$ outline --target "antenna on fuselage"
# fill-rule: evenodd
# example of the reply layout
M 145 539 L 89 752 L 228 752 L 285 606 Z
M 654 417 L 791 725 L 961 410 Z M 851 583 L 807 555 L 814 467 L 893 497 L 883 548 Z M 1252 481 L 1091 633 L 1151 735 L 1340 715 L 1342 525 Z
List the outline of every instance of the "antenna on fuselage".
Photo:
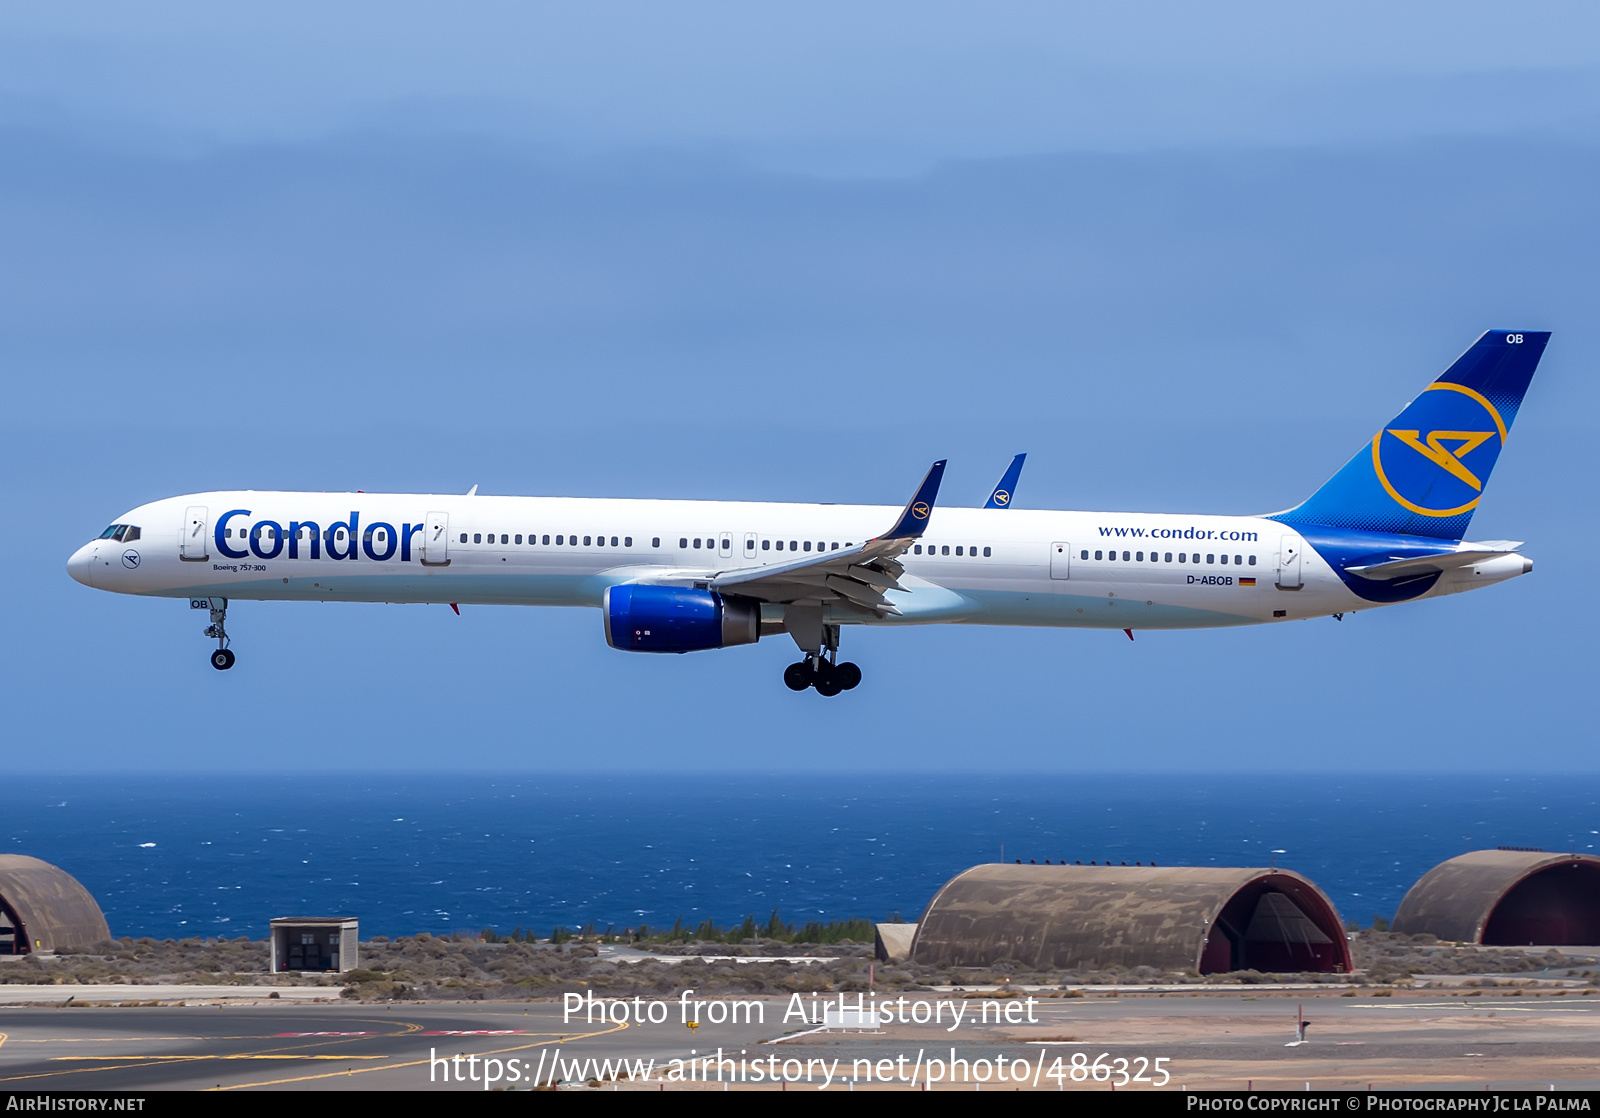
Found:
M 466 495 L 469 496 L 474 496 L 477 494 L 478 486 L 476 483 L 471 488 Z

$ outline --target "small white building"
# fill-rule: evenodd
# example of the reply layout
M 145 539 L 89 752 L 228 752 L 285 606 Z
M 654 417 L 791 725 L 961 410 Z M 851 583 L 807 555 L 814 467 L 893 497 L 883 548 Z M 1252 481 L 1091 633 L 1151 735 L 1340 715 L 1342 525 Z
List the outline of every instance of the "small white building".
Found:
M 358 920 L 354 918 L 275 918 L 270 921 L 271 973 L 296 971 L 319 972 L 343 972 L 358 967 Z

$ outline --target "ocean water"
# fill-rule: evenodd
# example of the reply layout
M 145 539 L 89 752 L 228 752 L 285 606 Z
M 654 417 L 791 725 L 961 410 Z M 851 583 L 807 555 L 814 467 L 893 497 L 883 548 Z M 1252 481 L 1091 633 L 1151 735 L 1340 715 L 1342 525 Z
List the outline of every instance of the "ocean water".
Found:
M 1433 864 L 1469 849 L 1507 845 L 1593 852 L 1600 843 L 1600 778 L 1555 776 L 1064 777 L 1022 774 L 1007 777 L 839 775 L 808 777 L 484 777 L 309 775 L 299 779 L 250 777 L 8 777 L 0 787 L 0 852 L 30 854 L 66 868 L 97 897 L 116 936 L 264 936 L 272 916 L 359 916 L 363 936 L 525 927 L 547 936 L 554 926 L 659 926 L 710 919 L 724 925 L 777 910 L 788 921 L 917 916 L 941 883 L 972 864 L 1000 859 L 1150 861 L 1165 865 L 1281 865 L 1321 885 L 1348 921 L 1392 915 L 1406 889 Z

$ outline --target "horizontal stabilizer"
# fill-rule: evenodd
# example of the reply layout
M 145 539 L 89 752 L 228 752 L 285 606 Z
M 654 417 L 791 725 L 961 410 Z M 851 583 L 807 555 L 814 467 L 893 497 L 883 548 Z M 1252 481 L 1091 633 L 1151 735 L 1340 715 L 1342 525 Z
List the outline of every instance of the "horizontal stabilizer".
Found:
M 1402 557 L 1344 567 L 1346 572 L 1365 579 L 1386 581 L 1427 575 L 1457 568 L 1472 566 L 1513 553 L 1522 544 L 1512 541 L 1491 541 L 1486 543 L 1464 543 L 1457 550 L 1418 557 Z

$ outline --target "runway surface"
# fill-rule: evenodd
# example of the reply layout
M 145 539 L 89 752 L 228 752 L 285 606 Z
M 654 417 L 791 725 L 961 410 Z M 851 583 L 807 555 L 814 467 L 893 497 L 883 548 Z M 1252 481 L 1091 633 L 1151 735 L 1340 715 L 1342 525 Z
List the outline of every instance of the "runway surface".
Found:
M 1295 993 L 1097 996 L 1036 1001 L 1033 1023 L 976 1022 L 984 999 L 968 999 L 964 1024 L 890 1024 L 873 1031 L 822 1031 L 770 1043 L 808 1026 L 781 1023 L 787 1001 L 763 998 L 765 1022 L 684 1025 L 563 1022 L 561 1003 L 261 1004 L 245 1005 L 0 1007 L 0 1092 L 288 1089 L 478 1090 L 546 1084 L 590 1090 L 965 1089 L 1109 1090 L 1196 1089 L 1346 1090 L 1415 1088 L 1600 1089 L 1600 997 L 1338 997 Z M 721 1049 L 724 1084 L 707 1065 L 693 1082 L 685 1080 L 682 1061 Z M 1304 1044 L 1293 1044 L 1300 1013 L 1310 1021 Z M 924 992 L 907 999 L 948 997 Z

